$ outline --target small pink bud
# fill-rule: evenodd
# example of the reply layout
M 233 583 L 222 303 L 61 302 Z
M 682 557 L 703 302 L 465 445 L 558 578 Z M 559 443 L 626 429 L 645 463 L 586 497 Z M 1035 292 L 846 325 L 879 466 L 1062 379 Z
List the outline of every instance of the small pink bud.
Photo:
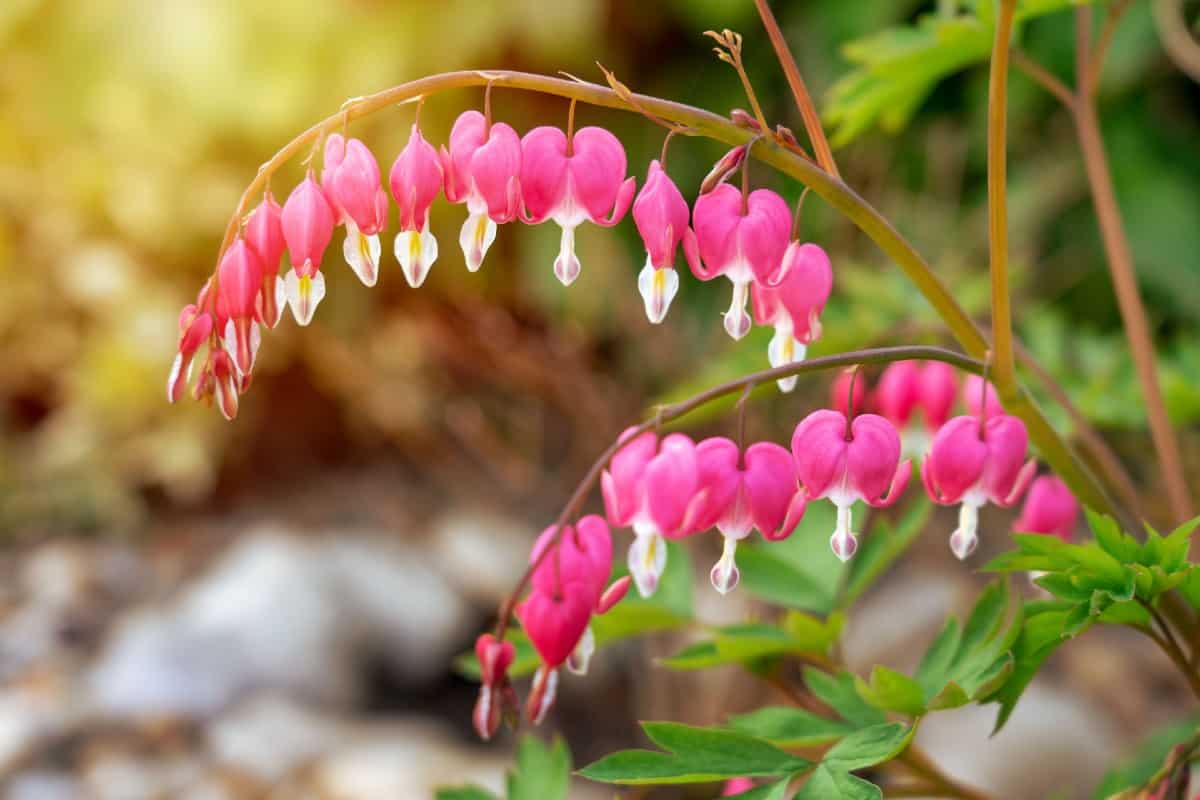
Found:
M 963 560 L 974 550 L 977 543 L 978 509 L 988 502 L 1007 508 L 1018 501 L 1035 474 L 1036 462 L 1032 459 L 1025 463 L 1028 439 L 1024 423 L 1016 417 L 1000 414 L 984 421 L 972 416 L 959 416 L 950 420 L 938 430 L 921 470 L 923 481 L 931 500 L 942 505 L 961 503 L 958 527 L 951 536 L 951 546 L 957 556 Z
M 1072 492 L 1062 480 L 1055 476 L 1047 475 L 1036 478 L 1030 485 L 1020 518 L 1013 524 L 1014 531 L 1024 533 L 1038 533 L 1056 536 L 1064 541 L 1071 541 L 1078 520 L 1080 507 Z
M 720 184 L 710 192 L 702 195 L 696 201 L 693 212 L 693 224 L 698 246 L 698 259 L 692 266 L 693 273 L 704 282 L 723 275 L 733 283 L 733 299 L 724 319 L 726 331 L 733 339 L 740 339 L 750 331 L 751 320 L 746 311 L 750 284 L 755 281 L 766 281 L 778 268 L 787 248 L 792 216 L 785 201 L 775 192 L 764 189 L 754 190 L 744 201 L 739 190 L 727 184 Z
M 575 254 L 574 232 L 577 227 L 587 221 L 608 227 L 618 223 L 629 208 L 636 187 L 634 178 L 625 179 L 626 155 L 620 142 L 610 131 L 591 126 L 578 129 L 569 142 L 564 132 L 556 127 L 542 126 L 532 130 L 522 138 L 522 161 L 520 183 L 524 208 L 523 220 L 532 225 L 552 219 L 562 230 L 559 255 L 554 264 L 555 275 L 565 285 L 569 285 L 579 276 L 580 264 Z
M 489 632 L 478 636 L 475 647 L 475 654 L 480 664 L 482 681 L 486 685 L 497 685 L 503 682 L 507 677 L 507 671 L 515 658 L 515 647 L 511 642 L 499 640 Z
M 257 301 L 261 290 L 263 269 L 256 252 L 239 236 L 223 255 L 218 268 L 219 306 L 227 317 L 223 334 L 223 342 L 240 374 L 245 375 L 251 373 L 260 340 L 257 319 Z
M 264 199 L 250 214 L 245 227 L 245 239 L 258 255 L 262 268 L 262 285 L 256 302 L 257 318 L 265 327 L 272 328 L 277 325 L 286 299 L 283 293 L 283 286 L 279 279 L 279 264 L 285 248 L 282 226 L 282 209 L 269 192 Z
M 701 195 L 711 192 L 720 184 L 727 180 L 736 170 L 740 168 L 746 157 L 747 149 L 745 145 L 740 145 L 730 150 L 716 162 L 701 183 L 700 190 Z
M 167 384 L 167 394 L 169 402 L 177 402 L 182 396 L 190 377 L 195 354 L 199 348 L 209 337 L 213 328 L 213 320 L 209 313 L 199 310 L 196 305 L 188 305 L 182 310 L 179 321 L 180 336 L 177 354 L 172 365 Z
M 543 665 L 536 671 L 526 705 L 526 716 L 529 721 L 536 725 L 540 724 L 553 707 L 556 697 L 559 676 L 556 668 L 548 667 Z
M 972 374 L 968 374 L 964 382 L 963 391 L 963 399 L 969 414 L 976 417 L 981 416 L 981 403 L 984 409 L 984 416 L 988 418 L 1000 415 L 1004 413 L 1003 407 L 994 386 L 989 382 L 984 389 L 982 377 Z
M 809 414 L 796 428 L 791 442 L 798 477 L 808 501 L 827 497 L 837 508 L 837 524 L 830 541 L 833 550 L 843 561 L 852 556 L 857 546 L 855 535 L 851 528 L 851 507 L 859 499 L 874 507 L 885 507 L 894 503 L 907 485 L 911 471 L 911 462 L 900 460 L 901 452 L 900 438 L 894 426 L 883 417 L 872 414 L 858 415 L 850 423 L 840 411 L 820 410 Z
M 599 615 L 605 614 L 621 601 L 626 595 L 632 583 L 632 577 L 627 574 L 612 583 L 605 591 L 602 595 L 596 609 L 596 613 Z
M 748 792 L 755 788 L 754 782 L 750 778 L 742 777 L 727 780 L 722 793 L 722 797 L 731 797 Z
M 218 408 L 227 420 L 233 420 L 237 415 L 239 404 L 239 393 L 240 387 L 237 371 L 227 353 L 222 350 L 216 350 L 210 353 L 210 364 L 206 371 L 211 375 L 212 388 Z

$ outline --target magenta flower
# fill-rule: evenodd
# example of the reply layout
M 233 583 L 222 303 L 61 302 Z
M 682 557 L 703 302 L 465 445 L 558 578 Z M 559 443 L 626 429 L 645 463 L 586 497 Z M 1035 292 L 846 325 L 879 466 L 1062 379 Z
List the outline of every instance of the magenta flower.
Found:
M 210 314 L 200 309 L 197 304 L 189 304 L 182 310 L 179 320 L 180 336 L 176 355 L 169 374 L 167 385 L 168 402 L 174 403 L 180 399 L 190 379 L 195 355 L 199 348 L 209 337 L 213 329 L 213 320 Z
M 870 406 L 866 381 L 861 375 L 855 377 L 855 367 L 840 372 L 831 385 L 831 407 L 837 410 L 846 411 L 852 414 L 861 413 Z M 853 408 L 849 409 L 849 395 L 852 384 L 854 393 Z
M 679 288 L 679 279 L 674 266 L 679 245 L 683 243 L 685 254 L 690 263 L 696 263 L 697 243 L 689 224 L 689 207 L 681 192 L 665 171 L 657 159 L 650 164 L 646 180 L 632 207 L 632 215 L 647 252 L 647 260 L 638 277 L 638 285 L 649 321 L 654 325 L 662 322 Z
M 613 458 L 608 469 L 601 474 L 601 487 L 609 523 L 617 527 L 632 526 L 635 537 L 628 554 L 629 569 L 640 594 L 647 598 L 654 593 L 666 564 L 667 552 L 662 539 L 678 539 L 699 531 L 696 524 L 707 505 L 707 493 L 699 491 L 699 476 L 695 444 L 684 434 L 670 434 L 659 443 L 655 434 L 647 432 L 631 439 Z M 630 435 L 628 429 L 621 438 Z
M 728 184 L 721 184 L 697 199 L 693 211 L 693 225 L 698 244 L 699 257 L 692 267 L 693 272 L 702 282 L 724 275 L 733 285 L 732 302 L 724 317 L 724 327 L 733 339 L 741 339 L 750 331 L 751 320 L 746 311 L 750 284 L 756 280 L 765 282 L 778 270 L 787 247 L 791 224 L 791 214 L 785 201 L 775 192 L 764 189 L 754 190 L 745 199 L 738 189 Z
M 281 215 L 281 225 L 292 268 L 286 275 L 284 285 L 287 301 L 298 324 L 308 325 L 325 294 L 325 280 L 320 268 L 322 259 L 331 239 L 335 223 L 333 210 L 321 188 L 310 171 L 303 182 L 293 190 L 285 202 Z
M 526 707 L 527 717 L 536 724 L 541 721 L 552 706 L 555 698 L 558 679 L 558 669 L 571 655 L 585 634 L 593 609 L 588 596 L 588 587 L 576 582 L 570 583 L 563 581 L 552 593 L 535 589 L 516 609 L 516 616 L 543 661 L 536 673 Z
M 1055 476 L 1045 475 L 1032 480 L 1020 517 L 1013 525 L 1014 531 L 1024 533 L 1037 533 L 1055 536 L 1068 543 L 1072 538 L 1078 519 L 1080 507 L 1072 492 L 1062 480 Z
M 723 788 L 722 797 L 731 797 L 748 792 L 755 788 L 755 784 L 750 778 L 742 777 L 728 779 Z
M 710 573 L 711 583 L 723 595 L 736 587 L 740 576 L 735 560 L 737 541 L 746 538 L 755 527 L 770 541 L 785 539 L 793 532 L 804 511 L 805 497 L 798 491 L 793 458 L 787 449 L 771 442 L 761 442 L 750 445 L 741 460 L 737 445 L 727 438 L 715 437 L 700 442 L 696 447 L 699 475 L 699 496 L 703 499 L 692 526 L 698 531 L 716 526 L 724 538 L 723 554 Z
M 214 399 L 223 416 L 228 420 L 232 420 L 236 417 L 239 405 L 239 396 L 240 384 L 238 372 L 227 352 L 221 349 L 210 349 L 206 363 L 202 368 L 194 392 L 197 399 L 207 401 Z
M 919 387 L 920 404 L 924 411 L 926 426 L 930 433 L 940 429 L 950 417 L 955 403 L 958 391 L 957 377 L 954 368 L 943 362 L 932 361 L 925 364 L 921 372 Z
M 511 222 L 518 214 L 521 200 L 520 179 L 522 155 L 520 138 L 512 127 L 504 123 L 489 124 L 484 115 L 473 109 L 462 113 L 455 122 L 450 134 L 449 149 L 442 147 L 440 153 L 446 198 L 453 203 L 466 203 L 469 215 L 462 227 L 459 240 L 468 269 L 473 272 L 478 270 L 497 233 L 497 225 Z
M 754 320 L 759 325 L 774 325 L 775 333 L 768 347 L 769 364 L 775 368 L 805 359 L 808 345 L 820 337 L 822 329 L 819 319 L 832 289 L 833 276 L 829 257 L 819 245 L 792 240 L 785 250 L 777 276 L 772 276 L 770 283 L 757 279 L 752 285 L 752 304 Z M 785 392 L 793 391 L 798 377 L 791 376 L 777 380 L 778 387 Z
M 358 139 L 345 139 L 339 134 L 331 134 L 324 143 L 324 167 L 321 181 L 331 205 L 346 228 L 343 252 L 347 263 L 366 286 L 374 286 L 377 281 L 381 248 L 378 235 L 387 225 L 388 204 L 387 193 L 382 189 L 380 172 L 376 159 L 367 147 Z
M 922 478 L 930 498 L 942 505 L 961 503 L 958 526 L 950 537 L 951 549 L 960 560 L 968 557 L 978 544 L 978 508 L 989 502 L 1008 508 L 1018 501 L 1036 471 L 1036 460 L 1025 461 L 1028 439 L 1024 423 L 1016 417 L 1000 414 L 983 420 L 972 416 L 957 416 L 939 428 L 922 466 Z
M 475 653 L 480 665 L 481 681 L 480 692 L 473 713 L 472 720 L 476 731 L 484 741 L 488 741 L 498 731 L 504 709 L 516 706 L 515 694 L 507 673 L 515 657 L 515 646 L 510 642 L 502 642 L 486 632 L 478 637 L 475 647 Z
M 609 227 L 619 222 L 628 209 L 634 195 L 635 178 L 625 178 L 626 156 L 622 145 L 612 133 L 597 127 L 581 127 L 569 141 L 564 131 L 555 127 L 541 126 L 530 131 L 522 139 L 521 187 L 524 209 L 522 217 L 528 224 L 538 224 L 550 219 L 562 228 L 560 251 L 554 263 L 554 273 L 564 285 L 570 285 L 578 277 L 581 267 L 575 253 L 574 230 L 586 221 Z
M 858 499 L 874 507 L 886 507 L 894 503 L 907 485 L 911 472 L 911 461 L 900 461 L 901 451 L 899 435 L 888 419 L 872 414 L 858 415 L 850 423 L 842 412 L 830 410 L 820 410 L 812 413 L 799 423 L 793 435 L 791 449 L 795 460 L 798 480 L 802 485 L 806 501 L 827 498 L 837 507 L 837 522 L 831 541 L 832 550 L 843 562 L 852 557 L 857 548 L 856 534 L 852 531 L 851 508 Z
M 916 456 L 928 451 L 931 436 L 947 421 L 956 399 L 958 388 L 953 368 L 941 362 L 918 363 L 912 360 L 892 363 L 883 373 L 875 390 L 875 403 L 879 413 L 891 421 L 901 432 L 902 452 L 906 455 Z
M 219 320 L 224 322 L 223 343 L 240 375 L 248 375 L 253 367 L 261 336 L 256 318 L 257 314 L 256 304 L 261 290 L 263 268 L 255 250 L 249 246 L 243 238 L 238 237 L 224 253 L 218 267 L 218 286 L 217 309 Z
M 1004 414 L 1003 406 L 994 387 L 989 381 L 984 388 L 983 378 L 977 375 L 969 374 L 964 381 L 963 390 L 963 400 L 970 416 L 990 418 Z M 984 411 L 981 414 L 981 403 Z
M 258 320 L 269 329 L 278 325 L 286 299 L 283 282 L 279 280 L 279 264 L 285 248 L 282 226 L 282 210 L 272 194 L 268 192 L 260 203 L 251 213 L 245 225 L 245 239 L 258 255 L 262 268 L 262 285 L 257 302 Z
M 408 142 L 395 161 L 389 173 L 389 182 L 392 195 L 399 208 L 400 231 L 394 240 L 394 253 L 410 286 L 416 289 L 422 285 L 438 255 L 437 239 L 429 232 L 429 209 L 444 185 L 442 167 L 436 149 L 423 138 L 418 125 L 414 122 Z

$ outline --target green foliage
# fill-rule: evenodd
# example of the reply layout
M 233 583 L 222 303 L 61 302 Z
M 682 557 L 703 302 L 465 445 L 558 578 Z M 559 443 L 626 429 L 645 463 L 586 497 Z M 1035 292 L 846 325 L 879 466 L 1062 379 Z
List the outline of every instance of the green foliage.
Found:
M 508 773 L 506 784 L 506 800 L 567 800 L 571 767 L 571 755 L 565 743 L 559 736 L 548 746 L 533 736 L 525 736 L 519 741 L 515 768 Z M 469 785 L 438 790 L 435 800 L 498 800 L 495 795 L 478 787 Z
M 833 615 L 825 622 L 800 612 L 792 611 L 787 614 L 781 626 L 762 624 L 744 624 L 721 627 L 713 630 L 713 638 L 690 645 L 674 655 L 659 662 L 665 666 L 679 670 L 694 670 L 729 664 L 741 664 L 754 667 L 765 658 L 789 655 L 824 655 L 840 635 L 843 619 L 840 614 Z
M 867 681 L 857 677 L 854 683 L 863 700 L 880 709 L 919 718 L 930 711 L 957 707 L 986 697 L 1004 683 L 1014 668 L 1013 646 L 1022 629 L 1020 600 L 1010 594 L 1007 582 L 1001 581 L 991 585 L 982 593 L 964 627 L 951 618 L 926 652 L 914 677 L 907 676 L 883 666 L 876 666 Z
M 713 782 L 735 777 L 788 777 L 811 768 L 811 763 L 785 752 L 762 740 L 731 731 L 697 727 L 665 722 L 647 722 L 642 724 L 647 736 L 663 751 L 627 750 L 612 754 L 584 768 L 581 772 L 583 776 L 599 782 L 636 785 L 645 784 L 675 784 Z
M 968 67 L 986 61 L 993 47 L 995 10 L 993 0 L 978 0 L 966 4 L 965 10 L 921 15 L 915 24 L 892 27 L 850 42 L 843 47 L 843 56 L 856 67 L 831 87 L 824 117 L 833 130 L 833 146 L 843 146 L 876 124 L 889 132 L 896 132 L 905 126 L 922 102 L 939 82 Z M 1019 4 L 1016 16 L 1018 22 L 1058 11 L 1078 3 L 1071 0 L 1025 0 Z
M 878 787 L 850 773 L 853 771 L 873 766 L 893 758 L 906 747 L 915 732 L 915 728 L 897 723 L 887 723 L 865 728 L 847 736 L 827 751 L 797 796 L 797 800 L 856 800 L 877 799 L 883 797 Z
M 739 800 L 785 800 L 790 782 L 789 778 L 767 785 L 761 786 L 733 796 Z
M 757 542 L 738 546 L 737 562 L 741 575 L 739 587 L 771 603 L 823 614 L 834 610 L 840 579 L 847 568 L 833 554 L 826 543 L 835 523 L 835 512 L 829 503 L 811 503 L 797 529 L 787 540 L 779 542 Z
M 832 719 L 798 708 L 778 706 L 765 707 L 749 713 L 733 716 L 728 723 L 732 729 L 767 740 L 781 747 L 802 747 L 829 743 L 863 730 L 877 727 L 886 722 L 886 715 L 881 710 L 864 702 L 855 689 L 854 678 L 849 672 L 832 675 L 813 668 L 806 668 L 804 675 L 807 687 L 815 696 L 836 713 L 837 717 Z

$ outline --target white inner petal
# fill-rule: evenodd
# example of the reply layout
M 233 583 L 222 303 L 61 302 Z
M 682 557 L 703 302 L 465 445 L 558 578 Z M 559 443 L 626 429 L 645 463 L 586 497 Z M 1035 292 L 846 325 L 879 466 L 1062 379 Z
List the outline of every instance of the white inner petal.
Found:
M 679 285 L 679 278 L 675 268 L 656 269 L 651 263 L 649 253 L 645 265 L 638 276 L 638 288 L 644 302 L 645 311 L 648 319 L 652 324 L 659 324 L 664 320 L 671 304 L 678 291 Z

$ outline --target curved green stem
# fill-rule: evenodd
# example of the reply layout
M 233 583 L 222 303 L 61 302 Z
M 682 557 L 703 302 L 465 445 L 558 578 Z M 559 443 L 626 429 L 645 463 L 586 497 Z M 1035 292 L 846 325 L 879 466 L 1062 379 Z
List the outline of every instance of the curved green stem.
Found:
M 1010 46 L 1016 0 L 1001 0 L 998 16 L 990 68 L 987 151 L 989 238 L 993 356 L 993 380 L 1007 407 L 1010 394 L 1018 392 L 1015 376 L 1008 270 L 1006 151 L 1007 92 Z
M 604 107 L 654 115 L 687 128 L 686 132 L 734 145 L 745 144 L 757 134 L 713 113 L 668 100 L 641 95 L 629 95 L 627 99 L 610 88 L 590 83 L 512 71 L 459 71 L 424 77 L 344 104 L 343 109 L 300 134 L 263 165 L 243 195 L 226 231 L 222 252 L 234 238 L 240 221 L 276 170 L 315 141 L 324 132 L 385 107 L 455 89 L 488 85 L 536 91 Z M 982 359 L 990 347 L 987 339 L 912 245 L 873 207 L 844 182 L 770 137 L 754 148 L 754 157 L 809 187 L 848 218 L 896 262 L 926 298 L 968 354 Z M 1116 509 L 1102 486 L 1051 427 L 1027 395 L 1016 386 L 997 386 L 1007 397 L 1007 409 L 1024 420 L 1041 455 L 1087 506 L 1111 514 Z

